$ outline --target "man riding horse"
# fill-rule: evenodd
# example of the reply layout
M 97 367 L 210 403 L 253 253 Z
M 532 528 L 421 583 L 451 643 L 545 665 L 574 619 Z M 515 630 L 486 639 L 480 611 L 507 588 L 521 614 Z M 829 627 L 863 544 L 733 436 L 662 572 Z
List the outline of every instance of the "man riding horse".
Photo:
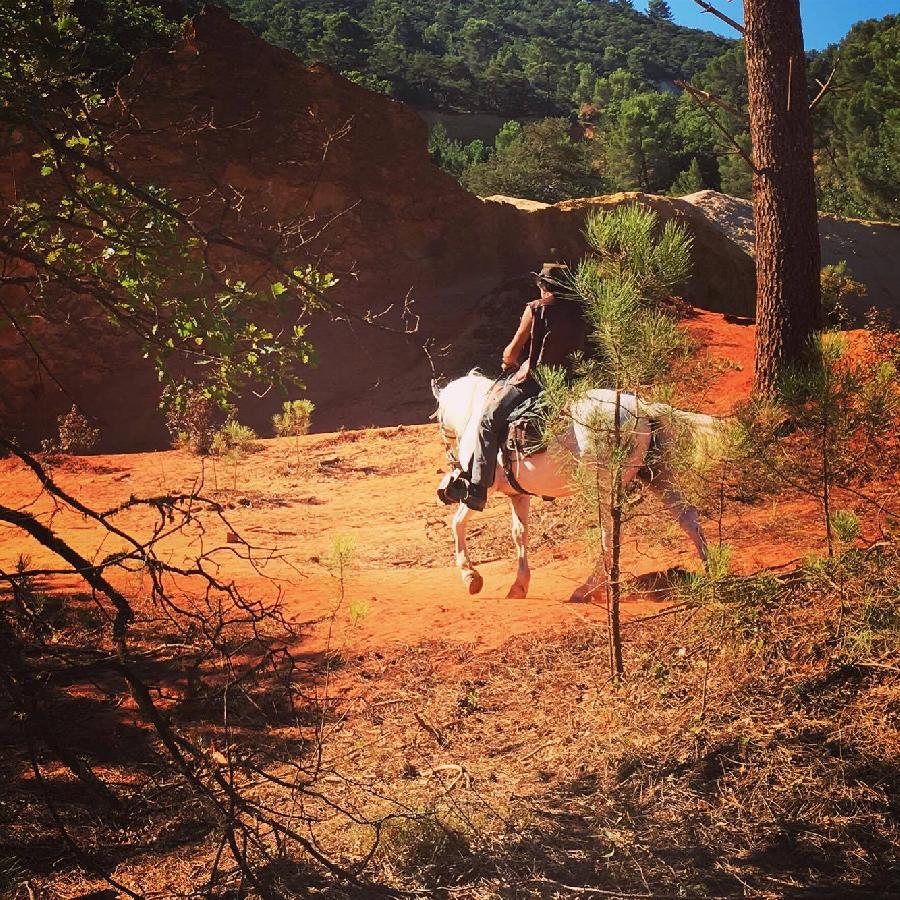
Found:
M 503 375 L 487 397 L 479 427 L 477 444 L 469 472 L 456 474 L 448 483 L 442 484 L 439 494 L 444 502 L 464 502 L 471 510 L 484 510 L 488 491 L 495 478 L 499 446 L 509 415 L 526 399 L 536 397 L 541 389 L 534 377 L 538 364 L 560 366 L 570 371 L 572 354 L 584 348 L 587 328 L 580 303 L 564 293 L 568 267 L 558 263 L 545 263 L 535 278 L 541 297 L 527 304 L 516 332 L 502 354 Z

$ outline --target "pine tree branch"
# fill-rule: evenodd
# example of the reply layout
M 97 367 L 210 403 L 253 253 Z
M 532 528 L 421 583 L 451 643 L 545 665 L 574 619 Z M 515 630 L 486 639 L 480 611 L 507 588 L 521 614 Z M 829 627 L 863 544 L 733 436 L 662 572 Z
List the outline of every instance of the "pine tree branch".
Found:
M 674 80 L 675 85 L 690 93 L 698 95 L 707 101 L 723 109 L 739 119 L 743 121 L 749 122 L 749 117 L 747 113 L 741 111 L 715 95 L 681 80 Z
M 809 110 L 812 111 L 824 97 L 828 92 L 831 87 L 832 81 L 836 72 L 838 61 L 836 60 L 835 65 L 826 81 L 824 83 L 816 79 L 820 87 L 820 91 L 816 96 L 809 104 Z
M 698 5 L 705 11 L 715 16 L 738 31 L 742 36 L 745 32 L 744 27 L 740 24 L 708 3 L 703 0 L 693 0 Z
M 759 174 L 751 158 L 730 132 L 723 126 L 703 101 L 703 98 L 698 90 L 686 82 L 676 82 L 676 84 L 682 87 L 694 100 L 716 127 L 718 128 L 734 147 L 736 152 L 740 155 L 755 174 Z

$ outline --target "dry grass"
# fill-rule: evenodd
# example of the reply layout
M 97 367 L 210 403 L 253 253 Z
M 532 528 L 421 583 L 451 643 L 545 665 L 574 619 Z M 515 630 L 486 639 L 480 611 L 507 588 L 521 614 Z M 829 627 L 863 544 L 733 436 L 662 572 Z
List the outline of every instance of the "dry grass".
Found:
M 628 680 L 615 684 L 607 675 L 605 631 L 587 626 L 578 632 L 515 640 L 491 657 L 470 656 L 465 649 L 435 643 L 388 659 L 368 658 L 353 673 L 374 686 L 327 745 L 333 798 L 370 820 L 399 815 L 409 825 L 401 846 L 391 837 L 374 854 L 379 879 L 411 889 L 441 885 L 457 896 L 567 896 L 562 885 L 644 896 L 886 895 L 900 886 L 895 860 L 900 841 L 897 820 L 900 785 L 900 608 L 897 558 L 891 554 L 877 559 L 850 556 L 841 569 L 824 567 L 791 579 L 727 579 L 691 589 L 701 603 L 628 630 Z M 332 853 L 357 852 L 374 837 L 374 829 L 357 828 L 348 844 L 338 832 L 330 835 Z M 449 840 L 453 851 L 436 872 L 432 857 L 446 854 Z
M 233 715 L 236 775 L 259 802 L 284 810 L 289 801 L 321 849 L 346 865 L 368 858 L 356 896 L 374 896 L 374 884 L 448 897 L 682 896 L 687 897 L 888 896 L 900 889 L 898 809 L 900 782 L 900 556 L 891 548 L 849 554 L 836 563 L 818 563 L 790 576 L 705 579 L 682 585 L 684 605 L 626 629 L 626 681 L 608 677 L 606 632 L 587 623 L 579 629 L 512 640 L 490 655 L 440 642 L 348 660 L 322 659 L 301 673 L 320 705 L 279 713 L 272 682 L 263 678 Z M 104 813 L 62 773 L 52 780 L 53 797 L 79 840 L 132 884 L 189 895 L 203 880 L 215 853 L 214 828 L 201 804 L 161 783 L 154 748 L 124 714 L 107 711 L 106 742 L 97 741 L 99 721 L 84 717 L 85 752 L 141 815 L 123 823 Z M 21 897 L 26 877 L 38 896 L 74 896 L 101 883 L 85 876 L 62 844 L 27 775 L 26 761 L 12 751 L 4 764 L 16 778 L 0 805 L 0 855 Z M 271 896 L 354 893 L 318 874 L 290 848 L 262 874 Z M 197 735 L 214 712 L 197 697 L 171 703 L 170 714 Z M 264 764 L 287 777 L 309 776 L 309 787 L 298 794 L 254 782 L 250 765 Z M 97 695 L 82 698 L 82 714 L 99 709 Z M 214 745 L 222 733 L 209 725 L 206 740 Z

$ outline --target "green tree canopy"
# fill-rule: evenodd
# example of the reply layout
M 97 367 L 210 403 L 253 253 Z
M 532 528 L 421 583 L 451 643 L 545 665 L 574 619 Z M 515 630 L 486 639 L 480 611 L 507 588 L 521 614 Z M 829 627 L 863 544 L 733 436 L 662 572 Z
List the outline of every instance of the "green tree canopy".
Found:
M 605 185 L 593 166 L 591 142 L 574 142 L 569 135 L 569 124 L 565 119 L 551 118 L 523 126 L 519 135 L 506 142 L 512 129 L 508 125 L 503 141 L 492 157 L 469 168 L 463 177 L 463 183 L 469 189 L 482 196 L 501 194 L 548 202 L 601 193 Z

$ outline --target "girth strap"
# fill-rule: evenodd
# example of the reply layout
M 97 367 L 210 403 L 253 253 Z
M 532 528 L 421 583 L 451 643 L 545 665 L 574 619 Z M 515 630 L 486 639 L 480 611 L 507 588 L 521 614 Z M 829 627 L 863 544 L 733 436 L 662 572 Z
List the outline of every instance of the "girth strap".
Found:
M 503 471 L 510 485 L 517 493 L 530 496 L 536 496 L 523 488 L 513 474 L 511 454 L 505 447 L 502 452 Z

